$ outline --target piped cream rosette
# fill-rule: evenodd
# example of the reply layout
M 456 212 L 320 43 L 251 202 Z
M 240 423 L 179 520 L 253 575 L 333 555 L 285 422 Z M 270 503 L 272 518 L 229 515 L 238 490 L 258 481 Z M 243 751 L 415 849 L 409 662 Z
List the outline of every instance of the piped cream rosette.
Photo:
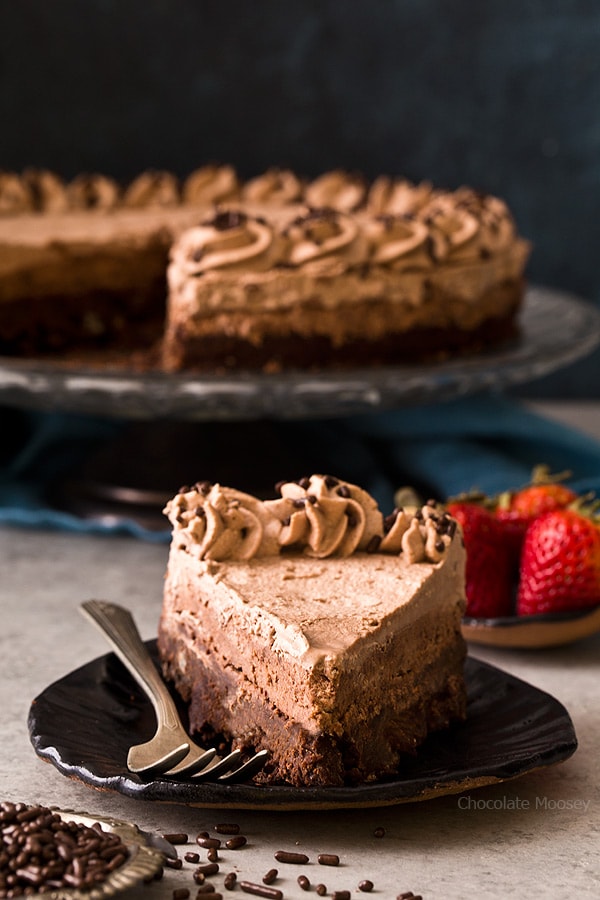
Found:
M 241 560 L 297 552 L 316 558 L 346 557 L 356 552 L 404 554 L 408 563 L 440 562 L 456 533 L 456 521 L 431 501 L 423 507 L 399 509 L 385 519 L 371 495 L 359 487 L 331 476 L 315 475 L 296 482 L 284 482 L 279 487 L 281 498 L 263 501 L 243 492 L 216 484 L 199 483 L 190 488 L 184 488 L 166 505 L 165 512 L 173 526 L 173 541 L 203 560 Z
M 184 275 L 197 276 L 216 269 L 226 269 L 232 271 L 267 271 L 282 257 L 281 238 L 269 223 L 261 219 L 251 216 L 240 210 L 228 209 L 218 212 L 198 226 L 188 229 L 182 236 L 172 251 L 172 261 Z

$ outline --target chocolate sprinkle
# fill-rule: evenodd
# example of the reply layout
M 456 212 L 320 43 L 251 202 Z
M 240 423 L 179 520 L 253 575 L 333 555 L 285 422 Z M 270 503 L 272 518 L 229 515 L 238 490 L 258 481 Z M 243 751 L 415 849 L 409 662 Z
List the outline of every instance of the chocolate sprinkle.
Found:
M 214 227 L 216 230 L 223 231 L 239 227 L 246 223 L 248 217 L 242 210 L 224 210 L 219 212 L 211 219 L 205 220 L 202 224 L 208 227 Z
M 339 857 L 337 854 L 323 853 L 318 855 L 318 862 L 320 865 L 335 866 L 339 866 Z
M 244 892 L 258 896 L 267 898 L 271 898 L 271 900 L 282 900 L 283 896 L 283 892 L 278 889 L 247 881 L 239 881 L 239 886 Z
M 106 881 L 110 874 L 125 863 L 130 854 L 122 841 L 116 834 L 103 831 L 99 823 L 89 826 L 62 819 L 60 815 L 45 807 L 7 802 L 0 803 L 0 846 L 2 850 L 0 868 L 0 897 L 13 897 L 64 889 L 90 890 Z
M 238 849 L 246 845 L 247 841 L 246 837 L 242 835 L 237 835 L 225 841 L 225 847 L 230 850 Z
M 269 885 L 273 883 L 276 879 L 278 875 L 278 871 L 276 868 L 272 868 L 263 876 L 262 880 L 264 884 Z
M 280 850 L 275 853 L 274 856 L 277 861 L 285 863 L 298 864 L 306 864 L 309 862 L 309 858 L 306 854 L 295 852 Z
M 227 835 L 236 835 L 240 833 L 240 827 L 238 824 L 230 823 L 221 823 L 214 826 L 214 831 L 217 833 Z

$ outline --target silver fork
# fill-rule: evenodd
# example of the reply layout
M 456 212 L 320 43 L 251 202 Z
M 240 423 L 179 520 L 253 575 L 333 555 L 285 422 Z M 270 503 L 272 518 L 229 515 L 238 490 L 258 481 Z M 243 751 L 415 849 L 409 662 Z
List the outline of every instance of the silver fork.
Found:
M 81 604 L 81 609 L 102 632 L 118 657 L 145 692 L 153 706 L 157 722 L 156 732 L 149 741 L 131 746 L 128 753 L 127 764 L 130 771 L 147 776 L 162 774 L 172 777 L 192 777 L 196 780 L 216 780 L 223 784 L 246 780 L 258 772 L 266 760 L 267 752 L 261 751 L 242 764 L 242 752 L 237 749 L 221 759 L 214 748 L 205 749 L 194 743 L 182 725 L 176 706 L 145 645 L 130 612 L 117 604 L 100 600 L 88 600 Z

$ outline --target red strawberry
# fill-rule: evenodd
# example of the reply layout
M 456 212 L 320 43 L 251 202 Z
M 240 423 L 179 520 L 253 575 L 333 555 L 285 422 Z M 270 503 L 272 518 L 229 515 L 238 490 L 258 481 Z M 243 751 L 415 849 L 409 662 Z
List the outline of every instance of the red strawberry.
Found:
M 519 559 L 526 530 L 533 520 L 548 511 L 569 506 L 577 497 L 575 492 L 560 482 L 564 475 L 551 476 L 546 466 L 539 466 L 534 471 L 531 484 L 519 490 L 502 494 L 497 498 L 496 517 L 502 524 L 506 539 L 511 545 L 517 565 Z
M 600 521 L 593 517 L 594 510 L 580 505 L 552 511 L 543 514 L 534 520 L 527 529 L 523 545 L 517 603 L 517 614 L 524 615 L 583 609 L 600 604 Z
M 476 503 L 461 501 L 452 501 L 447 505 L 448 512 L 457 519 L 462 529 L 466 552 L 466 592 L 467 604 L 466 615 L 475 617 L 490 618 L 508 615 L 512 612 L 513 594 L 513 568 L 510 553 L 503 539 L 501 526 L 487 509 Z

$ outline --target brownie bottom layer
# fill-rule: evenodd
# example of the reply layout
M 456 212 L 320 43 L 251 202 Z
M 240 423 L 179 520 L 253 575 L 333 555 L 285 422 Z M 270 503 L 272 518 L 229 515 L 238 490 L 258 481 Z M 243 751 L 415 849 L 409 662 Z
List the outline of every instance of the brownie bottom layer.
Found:
M 127 292 L 104 290 L 89 292 L 83 296 L 61 295 L 32 298 L 0 304 L 0 354 L 7 356 L 30 356 L 59 353 L 69 350 L 112 347 L 137 349 L 150 346 L 161 338 L 164 325 L 164 302 L 165 288 L 164 279 L 159 279 L 156 283 L 144 285 L 140 290 Z
M 206 666 L 184 641 L 168 633 L 163 626 L 159 634 L 159 647 L 166 677 L 171 679 L 188 708 L 190 729 L 203 734 L 207 727 L 231 740 L 233 745 L 246 751 L 265 749 L 269 752 L 269 762 L 257 778 L 265 783 L 284 782 L 297 786 L 327 786 L 360 783 L 397 775 L 403 754 L 413 754 L 428 734 L 465 717 L 465 692 L 462 674 L 463 647 L 454 643 L 443 648 L 433 661 L 422 668 L 419 679 L 422 689 L 412 695 L 410 701 L 400 709 L 390 693 L 389 702 L 381 702 L 376 715 L 357 709 L 355 723 L 350 733 L 335 735 L 307 728 L 285 715 L 233 667 Z M 382 696 L 386 697 L 386 686 L 382 683 Z

